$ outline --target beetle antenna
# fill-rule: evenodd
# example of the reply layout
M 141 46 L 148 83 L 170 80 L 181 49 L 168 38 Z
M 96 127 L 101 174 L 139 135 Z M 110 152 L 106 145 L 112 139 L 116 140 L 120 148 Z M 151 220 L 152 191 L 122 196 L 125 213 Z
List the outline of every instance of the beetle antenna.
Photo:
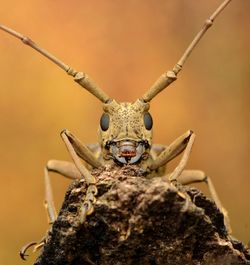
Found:
M 40 47 L 28 37 L 21 34 L 3 25 L 0 25 L 0 29 L 6 32 L 19 39 L 25 44 L 29 46 L 37 51 L 46 57 L 57 65 L 65 71 L 70 75 L 73 76 L 75 81 L 80 85 L 87 90 L 97 98 L 104 103 L 108 102 L 110 99 L 108 95 L 101 89 L 98 86 L 86 73 L 78 72 L 72 68 L 44 49 Z
M 159 93 L 167 87 L 174 81 L 177 79 L 177 74 L 181 71 L 183 66 L 187 59 L 206 32 L 213 24 L 213 22 L 215 19 L 223 10 L 230 2 L 232 0 L 225 0 L 215 11 L 205 22 L 202 28 L 195 37 L 190 44 L 180 59 L 177 63 L 172 70 L 163 73 L 151 87 L 143 96 L 142 98 L 145 102 L 149 102 L 150 101 Z

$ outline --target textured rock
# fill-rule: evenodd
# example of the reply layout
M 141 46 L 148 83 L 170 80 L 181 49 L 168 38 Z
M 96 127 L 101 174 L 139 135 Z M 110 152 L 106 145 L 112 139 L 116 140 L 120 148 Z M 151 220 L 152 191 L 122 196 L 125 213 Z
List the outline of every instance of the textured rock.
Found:
M 120 265 L 127 264 L 157 265 L 200 264 L 204 265 L 223 264 L 250 264 L 250 255 L 247 249 L 238 241 L 230 239 L 223 221 L 223 216 L 214 203 L 195 188 L 181 187 L 177 190 L 164 179 L 159 177 L 147 179 L 139 169 L 133 166 L 128 166 L 121 168 L 108 168 L 103 171 L 96 171 L 92 173 L 98 178 L 98 195 L 94 213 L 88 217 L 86 224 L 80 224 L 79 209 L 84 197 L 86 189 L 84 181 L 74 181 L 68 190 L 61 211 L 48 236 L 47 242 L 35 265 L 72 265 L 88 264 L 105 265 Z

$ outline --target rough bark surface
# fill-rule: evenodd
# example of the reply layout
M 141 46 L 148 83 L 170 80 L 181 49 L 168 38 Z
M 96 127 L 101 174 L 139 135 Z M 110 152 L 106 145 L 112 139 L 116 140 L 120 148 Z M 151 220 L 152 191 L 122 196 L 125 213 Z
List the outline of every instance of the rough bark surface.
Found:
M 133 166 L 119 168 L 108 168 L 103 171 L 92 172 L 98 180 L 98 195 L 94 213 L 87 218 L 87 222 L 83 225 L 79 220 L 79 209 L 84 199 L 86 188 L 83 180 L 73 182 L 66 193 L 65 199 L 58 217 L 49 233 L 47 242 L 35 264 L 40 265 L 125 265 L 141 265 L 179 265 L 188 264 L 192 265 L 243 264 L 250 264 L 250 252 L 238 241 L 230 239 L 224 224 L 222 214 L 213 202 L 196 189 L 188 187 L 181 187 L 177 189 L 168 183 L 165 179 L 158 177 L 147 179 L 139 169 Z

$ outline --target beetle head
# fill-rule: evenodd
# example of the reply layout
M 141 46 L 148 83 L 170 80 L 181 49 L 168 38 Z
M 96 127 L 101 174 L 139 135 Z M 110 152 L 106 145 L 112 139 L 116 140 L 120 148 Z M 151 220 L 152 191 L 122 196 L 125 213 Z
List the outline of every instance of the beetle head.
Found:
M 103 105 L 104 112 L 101 117 L 99 130 L 100 142 L 103 149 L 103 153 L 105 157 L 112 159 L 118 163 L 125 164 L 133 164 L 138 162 L 147 157 L 152 143 L 152 131 L 153 121 L 151 116 L 148 111 L 149 109 L 149 104 L 139 99 L 132 103 L 119 103 L 114 100 L 111 100 Z

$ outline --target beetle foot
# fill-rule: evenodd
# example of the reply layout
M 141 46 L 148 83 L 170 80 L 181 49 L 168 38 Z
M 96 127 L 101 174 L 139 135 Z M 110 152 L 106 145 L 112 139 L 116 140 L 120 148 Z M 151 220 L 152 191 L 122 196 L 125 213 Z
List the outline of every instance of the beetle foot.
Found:
M 42 239 L 42 240 L 38 242 L 34 241 L 30 242 L 22 247 L 19 253 L 19 254 L 21 258 L 21 259 L 26 260 L 26 257 L 28 257 L 27 251 L 32 247 L 33 247 L 33 252 L 35 252 L 44 246 L 45 242 L 45 238 Z
M 86 196 L 84 200 L 83 204 L 80 211 L 80 220 L 81 224 L 85 222 L 86 220 L 87 215 L 89 215 L 93 213 L 94 209 L 94 204 L 96 201 L 95 195 L 96 196 L 98 191 L 96 185 L 94 184 L 90 184 L 87 189 Z

